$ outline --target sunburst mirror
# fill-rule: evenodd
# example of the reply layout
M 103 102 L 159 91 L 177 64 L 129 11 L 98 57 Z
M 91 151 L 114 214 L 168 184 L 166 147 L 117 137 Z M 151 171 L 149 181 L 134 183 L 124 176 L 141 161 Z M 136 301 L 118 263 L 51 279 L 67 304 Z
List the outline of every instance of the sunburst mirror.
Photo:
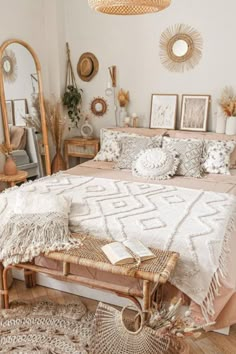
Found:
M 202 51 L 203 41 L 201 35 L 197 30 L 192 27 L 188 25 L 182 24 L 177 24 L 168 28 L 162 33 L 160 41 L 160 58 L 163 65 L 170 71 L 181 72 L 192 69 L 198 64 L 200 60 L 202 55 Z
M 1 60 L 1 64 L 4 77 L 4 78 L 7 82 L 11 83 L 15 81 L 17 77 L 17 63 L 15 53 L 11 50 L 5 50 L 5 51 Z

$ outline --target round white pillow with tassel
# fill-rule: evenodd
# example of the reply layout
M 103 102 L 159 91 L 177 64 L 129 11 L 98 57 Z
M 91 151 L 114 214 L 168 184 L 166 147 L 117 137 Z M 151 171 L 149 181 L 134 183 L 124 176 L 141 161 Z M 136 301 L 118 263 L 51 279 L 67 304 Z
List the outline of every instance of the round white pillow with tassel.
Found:
M 134 176 L 145 177 L 151 179 L 160 179 L 158 180 L 168 179 L 174 176 L 179 164 L 179 159 L 177 154 L 175 151 L 171 151 L 160 148 L 151 148 L 153 149 L 142 150 L 136 158 L 132 166 L 132 172 Z

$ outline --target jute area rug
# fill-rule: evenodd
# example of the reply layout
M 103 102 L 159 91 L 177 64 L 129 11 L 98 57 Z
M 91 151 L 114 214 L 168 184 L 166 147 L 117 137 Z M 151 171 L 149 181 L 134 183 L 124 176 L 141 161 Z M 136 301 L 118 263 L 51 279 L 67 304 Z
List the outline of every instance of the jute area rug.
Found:
M 89 353 L 89 342 L 91 337 L 93 320 L 94 314 L 88 312 L 85 306 L 78 300 L 77 302 L 63 305 L 54 303 L 49 301 L 42 300 L 34 303 L 12 302 L 10 310 L 4 310 L 0 311 L 0 353 L 29 354 L 83 354 Z

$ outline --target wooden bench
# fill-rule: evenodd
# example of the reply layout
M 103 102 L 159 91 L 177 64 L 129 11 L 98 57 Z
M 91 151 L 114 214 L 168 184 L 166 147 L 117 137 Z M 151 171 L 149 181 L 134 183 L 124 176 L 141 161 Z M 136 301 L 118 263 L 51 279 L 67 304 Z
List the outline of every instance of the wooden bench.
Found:
M 82 246 L 65 251 L 53 252 L 43 256 L 49 259 L 56 260 L 63 263 L 62 271 L 54 270 L 36 265 L 33 263 L 25 263 L 9 266 L 5 268 L 1 265 L 0 270 L 2 274 L 2 282 L 0 281 L 1 288 L 0 292 L 3 297 L 2 307 L 9 308 L 9 295 L 7 281 L 7 274 L 10 269 L 15 268 L 24 270 L 28 273 L 30 272 L 41 273 L 60 280 L 77 283 L 90 287 L 113 292 L 120 296 L 125 297 L 131 300 L 141 309 L 147 313 L 150 308 L 152 303 L 152 299 L 156 292 L 159 285 L 166 283 L 175 267 L 179 257 L 178 253 L 151 248 L 152 252 L 156 255 L 156 258 L 143 262 L 137 265 L 137 263 L 126 265 L 112 265 L 101 250 L 101 247 L 108 243 L 112 242 L 111 240 L 101 239 L 87 236 L 77 235 L 75 236 L 81 239 Z M 70 273 L 70 268 L 71 264 L 79 265 L 105 272 L 139 279 L 143 281 L 142 290 L 117 284 L 79 276 Z M 143 299 L 143 305 L 141 305 L 138 299 Z

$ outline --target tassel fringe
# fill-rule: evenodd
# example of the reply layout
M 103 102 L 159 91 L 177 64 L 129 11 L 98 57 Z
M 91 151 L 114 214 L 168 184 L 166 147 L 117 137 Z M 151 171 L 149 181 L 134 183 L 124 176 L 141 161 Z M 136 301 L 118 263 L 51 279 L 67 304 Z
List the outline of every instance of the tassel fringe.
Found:
M 215 272 L 210 285 L 207 297 L 200 306 L 203 315 L 205 320 L 209 322 L 209 316 L 213 317 L 215 315 L 214 304 L 215 299 L 220 293 L 220 288 L 222 285 L 219 278 L 224 279 L 228 276 L 227 261 L 228 257 L 227 257 L 230 252 L 229 242 L 233 231 L 236 229 L 236 212 L 234 212 L 233 215 L 229 221 L 223 243 L 222 250 L 219 261 L 219 265 L 217 271 Z
M 38 256 L 41 252 L 46 254 L 52 251 L 64 250 L 68 250 L 73 247 L 81 245 L 81 241 L 72 237 L 68 227 L 68 216 L 62 213 L 45 213 L 41 214 L 30 214 L 26 215 L 18 214 L 13 215 L 9 221 L 1 228 L 0 249 L 0 259 L 3 260 L 3 264 L 5 267 L 11 264 L 19 264 L 17 263 L 32 261 L 34 257 Z

